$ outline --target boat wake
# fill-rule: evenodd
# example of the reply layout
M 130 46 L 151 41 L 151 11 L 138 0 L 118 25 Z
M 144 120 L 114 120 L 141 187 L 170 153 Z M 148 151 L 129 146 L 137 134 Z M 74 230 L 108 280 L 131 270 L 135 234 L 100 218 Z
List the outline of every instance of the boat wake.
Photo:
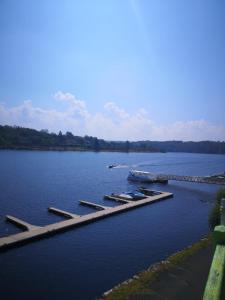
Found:
M 116 164 L 108 165 L 107 168 L 119 169 L 124 168 L 128 168 L 133 169 L 137 168 L 150 167 L 170 166 L 181 165 L 200 164 L 202 163 L 200 162 L 191 161 L 187 162 L 173 162 L 163 163 L 158 162 L 154 163 L 150 162 L 142 162 L 135 164 L 131 165 L 123 164 Z
M 118 169 L 125 168 L 129 168 L 132 166 L 123 164 L 119 164 L 117 165 L 109 165 L 108 168 Z

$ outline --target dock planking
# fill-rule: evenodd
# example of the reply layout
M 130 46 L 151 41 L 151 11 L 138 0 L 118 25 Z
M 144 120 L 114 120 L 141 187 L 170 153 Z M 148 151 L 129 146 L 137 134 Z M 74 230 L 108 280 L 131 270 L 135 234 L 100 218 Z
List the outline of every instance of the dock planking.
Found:
M 105 195 L 104 198 L 106 200 L 110 200 L 123 203 L 129 203 L 134 201 L 124 199 L 122 198 L 110 195 Z
M 41 228 L 38 226 L 36 226 L 26 222 L 20 219 L 10 215 L 7 215 L 6 217 L 7 221 L 8 221 L 25 230 L 32 230 L 37 228 Z
M 86 201 L 82 200 L 80 200 L 80 205 L 82 205 L 86 206 L 91 207 L 98 210 L 103 210 L 111 208 L 112 207 L 104 206 L 99 204 Z
M 73 227 L 79 226 L 96 221 L 103 218 L 130 210 L 139 207 L 159 201 L 173 196 L 172 193 L 165 192 L 161 192 L 161 194 L 152 196 L 147 196 L 145 199 L 134 201 L 113 207 L 107 207 L 97 204 L 98 208 L 102 207 L 101 210 L 92 213 L 77 217 L 71 217 L 74 215 L 64 211 L 53 208 L 52 212 L 55 211 L 65 213 L 67 213 L 67 216 L 71 215 L 72 216 L 68 219 L 55 223 L 44 226 L 38 226 L 32 225 L 17 218 L 11 216 L 11 221 L 19 226 L 23 226 L 27 231 L 0 238 L 0 250 L 8 248 L 37 239 L 39 239 L 50 235 L 55 234 L 61 231 L 67 230 Z M 94 208 L 96 208 L 96 204 L 92 203 Z M 92 202 L 88 202 L 89 204 Z
M 64 210 L 58 209 L 53 207 L 49 207 L 48 210 L 49 212 L 62 216 L 66 218 L 72 218 L 70 219 L 80 217 L 80 215 L 78 215 L 68 212 Z

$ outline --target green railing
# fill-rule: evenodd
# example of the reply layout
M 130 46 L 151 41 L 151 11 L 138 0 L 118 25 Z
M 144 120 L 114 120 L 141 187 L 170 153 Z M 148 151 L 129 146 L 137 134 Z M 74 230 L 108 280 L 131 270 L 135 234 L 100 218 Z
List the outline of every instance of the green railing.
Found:
M 215 227 L 213 234 L 213 239 L 215 247 L 215 250 L 207 282 L 204 293 L 203 300 L 225 300 L 225 199 L 221 199 L 221 225 Z

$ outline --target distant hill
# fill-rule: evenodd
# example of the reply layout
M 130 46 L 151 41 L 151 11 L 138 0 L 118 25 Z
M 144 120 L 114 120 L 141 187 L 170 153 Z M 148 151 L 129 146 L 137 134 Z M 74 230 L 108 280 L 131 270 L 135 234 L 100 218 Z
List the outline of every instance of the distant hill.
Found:
M 179 152 L 194 153 L 198 153 L 219 154 L 225 154 L 225 141 L 221 142 L 217 141 L 201 141 L 197 142 L 189 141 L 185 142 L 181 141 L 164 141 L 162 142 L 152 141 L 150 142 L 149 142 L 151 146 L 164 152 Z
M 62 134 L 61 130 L 58 134 L 50 133 L 46 130 L 39 131 L 34 129 L 25 128 L 14 126 L 0 126 L 0 149 L 9 149 L 54 150 L 63 150 L 86 151 L 109 151 L 132 152 L 179 152 L 202 153 L 225 154 L 225 142 L 202 141 L 198 142 L 166 141 L 162 142 L 154 141 L 139 141 L 135 142 L 123 141 L 108 141 L 101 139 L 96 138 L 98 137 L 86 136 L 82 137 L 73 135 L 70 131 Z

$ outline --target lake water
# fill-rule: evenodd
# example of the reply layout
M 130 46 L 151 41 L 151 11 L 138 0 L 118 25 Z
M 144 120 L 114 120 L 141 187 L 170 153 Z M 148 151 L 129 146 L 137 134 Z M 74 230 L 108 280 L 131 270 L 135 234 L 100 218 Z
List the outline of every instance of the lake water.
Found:
M 0 253 L 0 283 L 1 299 L 43 299 L 73 299 L 80 300 L 96 299 L 104 292 L 120 282 L 125 280 L 139 271 L 196 241 L 208 233 L 208 213 L 212 207 L 214 196 L 220 186 L 172 181 L 168 185 L 152 184 L 149 188 L 175 193 L 174 197 L 157 203 L 139 208 L 114 216 L 37 241 Z M 10 214 L 36 225 L 43 225 L 53 223 L 63 219 L 48 212 L 47 207 L 52 206 L 79 214 L 86 214 L 94 211 L 90 208 L 79 206 L 78 200 L 83 199 L 107 205 L 118 205 L 110 201 L 103 200 L 103 195 L 113 192 L 129 191 L 135 189 L 137 185 L 127 182 L 128 168 L 124 167 L 109 170 L 106 165 L 115 164 L 121 164 L 141 170 L 179 174 L 196 175 L 207 175 L 225 171 L 225 155 L 215 155 L 176 153 L 116 153 L 21 151 L 0 151 L 0 235 L 3 236 L 21 231 L 16 227 L 5 221 L 5 215 Z

